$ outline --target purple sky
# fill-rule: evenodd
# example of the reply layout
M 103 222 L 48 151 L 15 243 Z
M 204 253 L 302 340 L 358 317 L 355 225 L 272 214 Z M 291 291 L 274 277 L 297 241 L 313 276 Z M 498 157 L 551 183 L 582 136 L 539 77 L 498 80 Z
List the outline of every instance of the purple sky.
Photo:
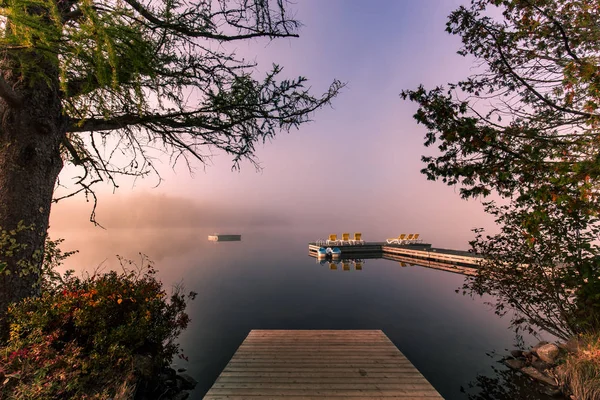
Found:
M 153 178 L 133 183 L 123 180 L 115 195 L 106 187 L 97 187 L 100 199 L 99 221 L 109 228 L 115 229 L 130 220 L 119 215 L 131 214 L 133 206 L 137 213 L 160 213 L 169 208 L 177 221 L 195 221 L 190 216 L 196 209 L 215 210 L 215 215 L 227 215 L 229 210 L 245 210 L 269 221 L 281 221 L 292 228 L 310 226 L 323 237 L 330 233 L 362 231 L 365 240 L 380 240 L 403 233 L 420 232 L 423 238 L 435 246 L 466 249 L 474 227 L 493 227 L 492 219 L 484 214 L 480 201 L 461 201 L 456 190 L 438 182 L 429 182 L 419 171 L 422 167 L 420 156 L 434 151 L 423 146 L 424 128 L 413 121 L 416 105 L 400 100 L 401 89 L 415 89 L 421 82 L 428 88 L 466 77 L 472 64 L 455 53 L 460 47 L 459 39 L 444 32 L 447 15 L 462 2 L 446 0 L 396 1 L 303 0 L 292 6 L 296 16 L 304 25 L 298 39 L 236 43 L 234 48 L 241 57 L 255 58 L 263 69 L 274 63 L 282 64 L 285 77 L 307 76 L 314 91 L 321 94 L 334 78 L 349 83 L 330 108 L 322 109 L 314 115 L 314 121 L 289 134 L 283 133 L 256 151 L 263 168 L 258 174 L 250 164 L 243 164 L 241 172 L 232 172 L 230 157 L 217 153 L 205 170 L 200 164 L 192 177 L 182 165 L 171 169 L 166 158 L 160 169 L 164 181 L 157 189 Z M 69 238 L 68 229 L 93 229 L 87 221 L 89 206 L 80 198 L 62 202 L 54 207 L 52 219 L 53 235 Z M 220 220 L 216 217 L 204 222 L 206 229 L 220 230 Z M 164 222 L 158 217 L 155 227 L 160 228 Z

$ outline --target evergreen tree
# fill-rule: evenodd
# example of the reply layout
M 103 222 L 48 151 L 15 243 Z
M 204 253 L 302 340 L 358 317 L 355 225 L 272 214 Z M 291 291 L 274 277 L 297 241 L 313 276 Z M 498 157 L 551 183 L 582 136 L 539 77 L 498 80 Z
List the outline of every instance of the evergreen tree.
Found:
M 36 288 L 51 204 L 57 178 L 65 163 L 75 164 L 82 170 L 77 191 L 94 196 L 90 185 L 101 180 L 114 182 L 116 175 L 144 175 L 153 170 L 151 149 L 160 149 L 176 160 L 204 162 L 211 149 L 219 149 L 231 155 L 236 168 L 243 159 L 254 162 L 255 143 L 272 138 L 279 130 L 287 131 L 309 120 L 313 112 L 331 101 L 343 85 L 335 80 L 322 96 L 313 96 L 306 87 L 306 78 L 277 80 L 282 68 L 276 65 L 261 80 L 253 76 L 254 63 L 237 57 L 222 43 L 259 38 L 296 37 L 300 23 L 289 16 L 285 0 L 141 0 L 1 0 L 0 65 L 0 225 L 4 230 L 0 240 L 0 313 L 11 302 L 36 293 Z

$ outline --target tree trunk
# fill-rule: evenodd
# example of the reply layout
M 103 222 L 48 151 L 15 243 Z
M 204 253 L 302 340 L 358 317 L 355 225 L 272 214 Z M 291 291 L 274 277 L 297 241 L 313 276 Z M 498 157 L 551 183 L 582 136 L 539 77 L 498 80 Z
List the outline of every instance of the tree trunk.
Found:
M 42 68 L 47 79 L 35 79 L 18 75 L 17 61 L 6 58 L 0 61 L 0 70 L 8 84 L 21 99 L 19 106 L 0 98 L 0 227 L 5 237 L 20 224 L 31 228 L 16 232 L 17 251 L 11 251 L 10 245 L 0 249 L 0 262 L 5 268 L 0 275 L 0 336 L 7 333 L 6 309 L 10 303 L 39 293 L 38 280 L 49 219 L 52 197 L 57 177 L 63 166 L 60 144 L 65 135 L 66 125 L 61 105 L 56 63 L 28 52 L 25 56 L 28 63 L 34 63 L 34 68 Z

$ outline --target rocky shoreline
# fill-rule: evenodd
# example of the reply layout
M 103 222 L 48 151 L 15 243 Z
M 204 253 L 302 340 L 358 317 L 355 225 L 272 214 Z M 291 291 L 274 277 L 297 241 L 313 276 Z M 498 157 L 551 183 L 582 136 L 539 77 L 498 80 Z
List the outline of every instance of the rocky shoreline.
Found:
M 542 341 L 527 351 L 517 349 L 510 351 L 510 356 L 505 357 L 503 361 L 505 365 L 526 375 L 541 384 L 540 391 L 545 394 L 559 398 L 575 398 L 564 392 L 566 388 L 562 385 L 561 374 L 561 361 L 570 353 L 576 353 L 578 350 L 578 343 L 575 339 L 568 342 L 555 344 Z
M 153 379 L 141 388 L 135 396 L 135 400 L 150 400 L 158 398 L 162 400 L 184 400 L 188 399 L 190 395 L 190 391 L 196 387 L 197 382 L 194 378 L 187 374 L 185 368 L 179 368 L 176 370 L 176 366 L 164 366 L 161 370 Z

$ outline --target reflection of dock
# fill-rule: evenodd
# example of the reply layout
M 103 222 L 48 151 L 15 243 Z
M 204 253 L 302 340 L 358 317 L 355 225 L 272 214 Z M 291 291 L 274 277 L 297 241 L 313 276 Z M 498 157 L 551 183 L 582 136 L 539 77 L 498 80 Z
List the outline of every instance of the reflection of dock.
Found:
M 341 250 L 341 258 L 360 258 L 364 259 L 375 258 L 382 258 L 395 261 L 458 273 L 468 275 L 475 275 L 477 269 L 482 261 L 480 256 L 464 251 L 432 248 L 430 244 L 396 245 L 391 245 L 384 243 L 368 243 L 364 245 L 350 245 L 338 246 Z M 317 251 L 320 246 L 315 243 L 309 243 L 309 255 L 315 257 Z
M 396 347 L 381 330 L 252 330 L 246 338 L 204 398 L 208 400 L 263 398 L 277 399 L 290 398 L 318 398 L 373 399 L 377 398 L 438 399 L 442 398 L 426 379 Z
M 362 271 L 365 261 L 361 259 L 355 259 L 333 260 L 327 260 L 322 259 L 316 261 L 323 266 L 327 265 L 330 270 L 338 270 L 338 266 L 340 266 L 342 271 L 348 271 L 353 270 L 358 271 Z

